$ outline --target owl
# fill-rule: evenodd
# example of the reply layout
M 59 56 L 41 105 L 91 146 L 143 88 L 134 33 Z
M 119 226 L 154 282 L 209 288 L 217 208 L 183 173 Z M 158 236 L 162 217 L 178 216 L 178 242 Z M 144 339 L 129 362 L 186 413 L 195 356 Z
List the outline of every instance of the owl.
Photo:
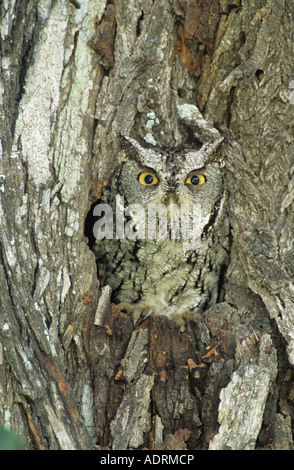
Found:
M 109 285 L 112 290 L 112 299 L 121 309 L 132 313 L 135 322 L 150 315 L 163 315 L 181 325 L 186 321 L 202 314 L 205 310 L 220 300 L 225 269 L 228 263 L 229 247 L 229 226 L 227 214 L 227 200 L 222 171 L 225 152 L 225 145 L 223 140 L 205 144 L 199 149 L 187 149 L 182 147 L 173 149 L 146 148 L 130 137 L 121 137 L 121 142 L 117 169 L 109 180 L 109 184 L 97 206 L 99 218 L 94 233 L 96 240 L 94 250 L 96 254 L 99 278 L 102 285 Z

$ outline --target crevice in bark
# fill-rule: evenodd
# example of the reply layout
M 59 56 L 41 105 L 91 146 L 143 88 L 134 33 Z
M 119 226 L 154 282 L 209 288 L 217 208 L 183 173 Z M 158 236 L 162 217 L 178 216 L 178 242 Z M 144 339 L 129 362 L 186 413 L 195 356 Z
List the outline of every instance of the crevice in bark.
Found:
M 143 20 L 144 22 L 144 11 L 142 11 L 141 15 L 138 20 L 137 23 L 137 28 L 136 33 L 137 37 L 140 37 L 141 33 L 142 25 Z
M 96 201 L 92 203 L 86 215 L 84 225 L 84 234 L 86 242 L 89 247 L 92 251 L 96 240 L 93 230 L 95 223 L 99 218 L 98 216 L 94 216 L 93 211 L 96 206 L 101 201 L 97 200 Z
M 80 3 L 78 2 L 80 1 L 74 0 L 70 0 L 69 3 L 73 5 L 76 9 L 80 9 L 81 7 Z

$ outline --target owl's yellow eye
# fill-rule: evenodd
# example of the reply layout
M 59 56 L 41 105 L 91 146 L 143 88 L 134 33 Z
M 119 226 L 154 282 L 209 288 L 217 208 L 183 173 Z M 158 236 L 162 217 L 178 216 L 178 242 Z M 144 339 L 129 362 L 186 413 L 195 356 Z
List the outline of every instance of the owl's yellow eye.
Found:
M 154 185 L 158 183 L 158 179 L 155 174 L 154 174 L 150 172 L 144 172 L 139 175 L 139 179 L 138 179 L 140 184 L 149 186 Z
M 190 185 L 201 185 L 205 183 L 206 181 L 206 177 L 200 174 L 194 174 L 187 178 L 187 179 L 185 183 Z

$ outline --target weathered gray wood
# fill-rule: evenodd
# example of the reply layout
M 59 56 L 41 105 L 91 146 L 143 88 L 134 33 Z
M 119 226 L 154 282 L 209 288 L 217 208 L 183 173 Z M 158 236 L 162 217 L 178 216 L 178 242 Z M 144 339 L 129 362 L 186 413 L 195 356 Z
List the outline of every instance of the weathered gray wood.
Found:
M 212 440 L 209 448 L 212 450 L 222 450 L 226 449 L 239 450 L 253 450 L 262 424 L 265 405 L 270 388 L 275 380 L 277 371 L 277 366 L 276 353 L 271 341 L 269 335 L 265 335 L 260 338 L 258 354 L 256 348 L 256 339 L 253 335 L 241 343 L 236 355 L 240 362 L 240 366 L 233 374 L 230 382 L 227 387 L 222 389 L 220 394 L 219 417 L 220 428 L 217 434 Z M 256 353 L 260 356 L 255 359 Z M 247 358 L 252 359 L 250 364 Z
M 113 442 L 112 446 L 113 450 L 124 450 L 130 447 L 136 448 L 144 444 L 144 439 L 143 434 L 151 430 L 151 415 L 149 409 L 151 399 L 150 394 L 154 381 L 153 377 L 142 374 L 138 381 L 129 387 L 123 397 L 114 419 L 111 423 L 110 426 Z
M 1 367 L 1 420 L 21 433 L 27 447 L 58 449 L 90 448 L 93 441 L 93 427 L 90 433 L 84 424 L 82 398 L 90 385 L 90 376 L 80 338 L 93 290 L 97 288 L 95 261 L 83 238 L 83 225 L 88 203 L 88 194 L 91 184 L 90 166 L 91 160 L 91 137 L 97 85 L 96 56 L 86 43 L 93 30 L 92 17 L 96 11 L 95 2 L 89 2 L 86 10 L 75 8 L 71 3 L 43 1 L 35 3 L 10 1 L 1 3 L 1 183 L 0 215 L 1 219 L 1 339 L 4 349 L 4 363 Z

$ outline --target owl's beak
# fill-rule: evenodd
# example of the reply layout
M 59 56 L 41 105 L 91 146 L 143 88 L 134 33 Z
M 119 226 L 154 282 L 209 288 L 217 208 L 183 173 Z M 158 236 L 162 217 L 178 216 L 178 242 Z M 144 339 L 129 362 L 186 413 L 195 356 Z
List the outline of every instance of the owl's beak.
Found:
M 167 215 L 168 219 L 172 219 L 175 214 L 178 214 L 179 207 L 178 206 L 178 200 L 177 195 L 176 197 L 174 193 L 170 193 L 165 201 L 165 204 L 167 208 Z

